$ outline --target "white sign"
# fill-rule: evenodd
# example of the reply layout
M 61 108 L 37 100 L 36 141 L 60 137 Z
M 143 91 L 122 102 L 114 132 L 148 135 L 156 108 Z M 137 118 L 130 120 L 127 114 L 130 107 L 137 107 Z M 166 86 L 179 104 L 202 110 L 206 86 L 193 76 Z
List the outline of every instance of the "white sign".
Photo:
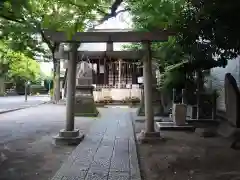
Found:
M 143 75 L 142 77 L 138 77 L 138 81 L 137 79 L 138 83 L 141 83 L 141 85 L 144 81 Z

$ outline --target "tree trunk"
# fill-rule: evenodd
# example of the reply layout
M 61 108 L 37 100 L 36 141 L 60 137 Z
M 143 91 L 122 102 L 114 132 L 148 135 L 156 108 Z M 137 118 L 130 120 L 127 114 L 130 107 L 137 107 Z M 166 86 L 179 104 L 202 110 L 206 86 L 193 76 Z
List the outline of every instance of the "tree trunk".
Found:
M 60 98 L 60 60 L 58 60 L 54 59 L 53 61 L 54 69 L 53 67 L 54 71 L 54 74 L 53 72 L 54 76 L 53 78 L 54 80 L 54 91 L 53 98 L 55 99 L 53 99 L 56 103 L 59 102 Z
M 4 76 L 1 77 L 0 75 L 0 96 L 4 95 L 5 91 L 5 80 Z

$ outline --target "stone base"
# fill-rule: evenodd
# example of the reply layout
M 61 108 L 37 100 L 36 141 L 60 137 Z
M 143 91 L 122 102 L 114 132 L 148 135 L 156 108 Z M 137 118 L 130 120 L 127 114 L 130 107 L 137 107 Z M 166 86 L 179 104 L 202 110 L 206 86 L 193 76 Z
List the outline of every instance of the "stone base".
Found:
M 96 106 L 92 96 L 78 96 L 76 100 L 75 109 L 75 116 L 92 117 L 97 117 L 99 113 Z
M 195 127 L 191 125 L 186 124 L 184 125 L 179 125 L 179 126 L 174 124 L 174 122 L 156 122 L 156 125 L 160 131 L 165 131 L 163 130 L 168 131 L 193 131 L 193 132 L 195 131 Z
M 76 129 L 73 131 L 60 130 L 59 134 L 58 135 L 53 137 L 54 139 L 55 146 L 56 145 L 78 145 L 84 138 L 84 134 L 80 134 L 78 129 Z
M 155 143 L 164 141 L 165 139 L 160 136 L 160 132 L 149 132 L 141 131 L 137 136 L 137 141 L 140 143 Z

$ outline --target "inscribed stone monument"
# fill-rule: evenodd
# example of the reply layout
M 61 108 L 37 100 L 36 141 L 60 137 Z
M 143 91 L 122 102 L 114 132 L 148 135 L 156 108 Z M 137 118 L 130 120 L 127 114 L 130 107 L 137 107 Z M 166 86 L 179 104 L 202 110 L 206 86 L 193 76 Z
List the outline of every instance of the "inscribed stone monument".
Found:
M 83 61 L 77 65 L 77 69 L 76 86 L 75 105 L 75 116 L 97 116 L 98 114 L 98 112 L 94 102 L 93 93 L 92 78 L 92 68 L 90 64 L 84 61 Z
M 225 84 L 224 82 L 225 95 L 226 115 L 227 121 L 225 121 L 221 122 L 218 128 L 218 133 L 224 137 L 233 138 L 233 142 L 231 144 L 231 148 L 236 149 L 237 149 L 237 145 L 240 141 L 240 130 L 239 132 L 240 124 L 240 114 L 239 110 L 240 104 L 240 94 L 235 78 L 229 73 L 228 72 L 225 76 Z
M 230 123 L 234 126 L 238 128 L 240 128 L 240 114 L 239 110 L 240 106 L 240 94 L 235 78 L 229 73 L 228 72 L 225 76 L 225 82 L 224 86 L 225 90 L 225 96 L 226 114 L 227 118 Z

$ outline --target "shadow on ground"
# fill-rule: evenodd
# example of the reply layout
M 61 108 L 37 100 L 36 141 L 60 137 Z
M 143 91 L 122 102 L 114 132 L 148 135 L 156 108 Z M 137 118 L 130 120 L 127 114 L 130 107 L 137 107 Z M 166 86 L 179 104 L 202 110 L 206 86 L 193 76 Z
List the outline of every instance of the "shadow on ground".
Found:
M 165 142 L 160 142 L 152 145 L 138 144 L 138 148 L 141 170 L 144 180 L 240 180 L 240 151 L 233 150 L 229 148 L 230 142 L 227 140 L 220 137 L 208 138 L 199 137 L 196 133 L 176 132 L 165 132 L 161 134 L 168 140 Z M 135 132 L 138 133 L 144 128 L 144 123 L 140 122 L 135 122 Z
M 60 129 L 64 128 L 65 122 L 65 106 L 49 105 L 43 105 L 41 106 L 22 110 L 10 113 L 0 115 L 0 180 L 45 180 L 50 179 L 61 166 L 61 165 L 69 156 L 75 147 L 63 146 L 56 146 L 52 144 L 52 137 L 58 133 Z M 75 123 L 77 128 L 78 128 L 83 132 L 87 132 L 94 121 L 94 118 L 76 118 Z

